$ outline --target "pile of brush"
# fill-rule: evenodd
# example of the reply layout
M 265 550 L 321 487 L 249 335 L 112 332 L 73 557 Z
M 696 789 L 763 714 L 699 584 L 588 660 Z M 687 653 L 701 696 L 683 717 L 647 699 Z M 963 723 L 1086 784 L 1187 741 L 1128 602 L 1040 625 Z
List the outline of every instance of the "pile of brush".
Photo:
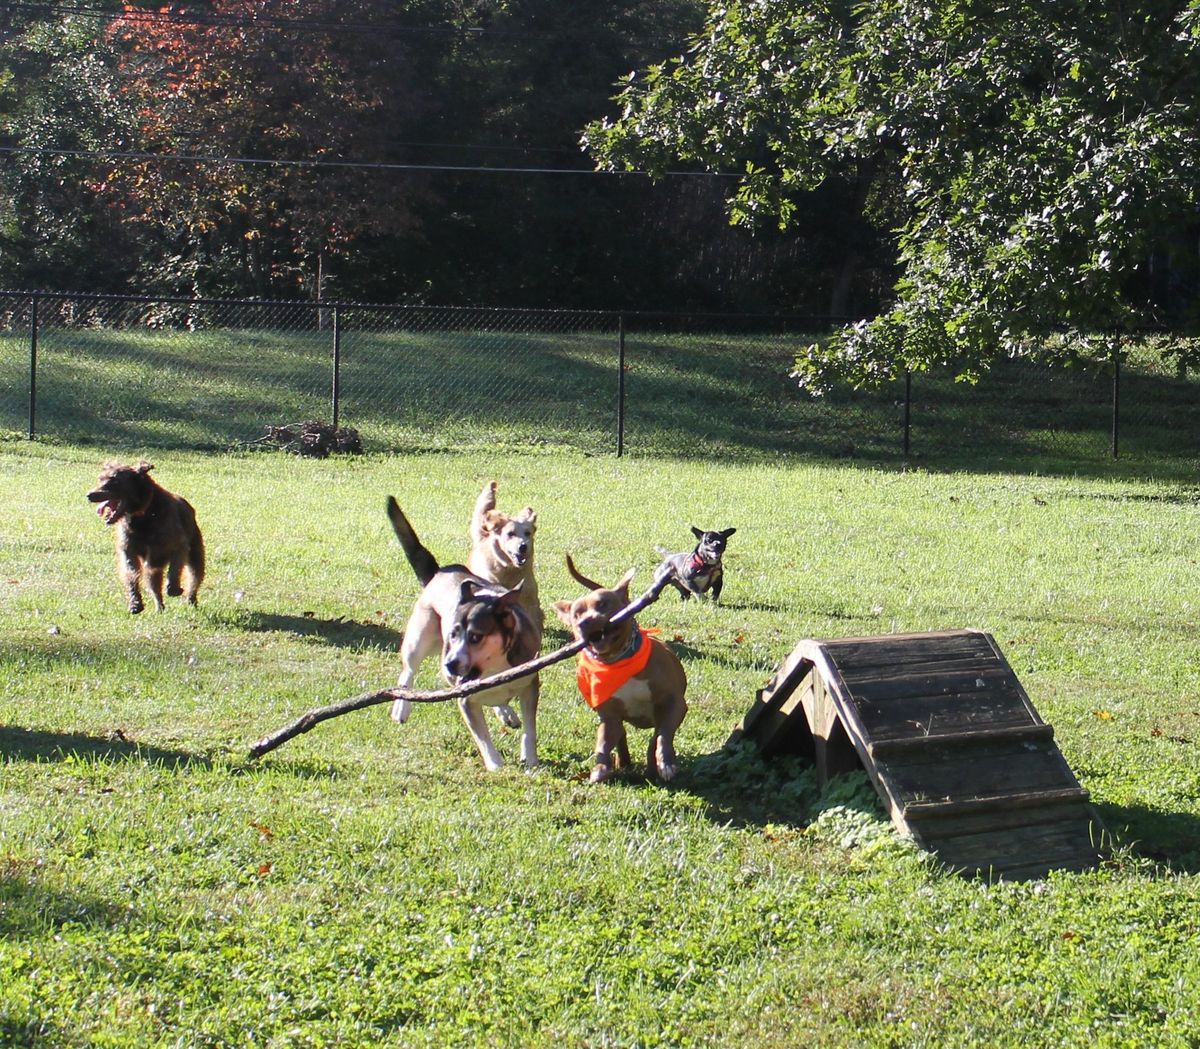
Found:
M 302 423 L 282 426 L 265 425 L 264 436 L 258 443 L 274 445 L 282 450 L 309 457 L 325 458 L 334 453 L 359 454 L 363 452 L 362 441 L 356 429 L 348 427 L 334 427 L 318 421 L 307 421 Z

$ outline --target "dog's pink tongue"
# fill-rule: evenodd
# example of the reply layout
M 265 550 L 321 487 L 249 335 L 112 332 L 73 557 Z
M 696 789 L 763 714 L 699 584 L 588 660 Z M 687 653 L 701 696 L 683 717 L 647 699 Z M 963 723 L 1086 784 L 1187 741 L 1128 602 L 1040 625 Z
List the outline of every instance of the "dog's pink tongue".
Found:
M 106 502 L 102 502 L 97 505 L 96 513 L 103 518 L 105 518 L 107 513 L 109 504 Z

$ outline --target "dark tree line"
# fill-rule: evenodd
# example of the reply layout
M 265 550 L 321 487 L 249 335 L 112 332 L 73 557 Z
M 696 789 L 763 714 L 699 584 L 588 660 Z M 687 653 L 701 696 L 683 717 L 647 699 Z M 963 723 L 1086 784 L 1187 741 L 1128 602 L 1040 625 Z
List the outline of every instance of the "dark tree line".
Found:
M 529 306 L 862 313 L 875 307 L 889 286 L 891 246 L 875 224 L 863 221 L 854 180 L 829 179 L 784 232 L 772 217 L 752 228 L 729 225 L 730 174 L 598 174 L 578 143 L 585 124 L 613 111 L 617 83 L 627 72 L 684 52 L 704 21 L 704 5 L 691 0 L 618 0 L 602 4 L 565 4 L 552 0 L 408 0 L 228 0 L 150 5 L 93 0 L 89 6 L 0 5 L 0 286 L 48 289 Z

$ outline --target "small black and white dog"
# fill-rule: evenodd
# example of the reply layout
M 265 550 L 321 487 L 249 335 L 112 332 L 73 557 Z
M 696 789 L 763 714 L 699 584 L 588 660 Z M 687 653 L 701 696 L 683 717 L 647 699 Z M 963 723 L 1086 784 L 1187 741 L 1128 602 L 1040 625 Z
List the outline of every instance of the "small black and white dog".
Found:
M 684 601 L 693 595 L 702 596 L 707 592 L 714 603 L 719 599 L 723 586 L 723 572 L 722 559 L 729 537 L 736 533 L 736 528 L 730 528 L 719 531 L 704 531 L 692 525 L 691 530 L 698 541 L 694 551 L 672 554 L 658 547 L 658 552 L 666 556 L 658 571 L 659 576 L 669 571 L 671 575 L 671 583 L 680 593 Z

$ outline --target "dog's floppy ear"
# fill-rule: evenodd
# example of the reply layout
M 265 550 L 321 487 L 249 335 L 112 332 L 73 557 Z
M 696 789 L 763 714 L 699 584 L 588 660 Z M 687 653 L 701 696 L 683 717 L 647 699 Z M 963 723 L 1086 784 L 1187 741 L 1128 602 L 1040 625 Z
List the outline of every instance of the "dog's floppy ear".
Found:
M 532 507 L 527 506 L 520 511 L 513 520 L 527 522 L 532 525 L 536 525 L 537 514 Z
M 721 531 L 719 534 L 723 537 L 727 539 L 734 534 L 738 530 L 735 528 L 729 528 Z
M 694 526 L 690 526 L 690 530 L 697 540 L 702 539 L 704 535 L 704 531 Z
M 482 527 L 485 532 L 495 532 L 500 531 L 507 520 L 507 516 L 496 510 L 488 510 L 482 515 L 481 522 Z
M 569 626 L 573 626 L 573 618 L 571 612 L 573 606 L 573 602 L 562 600 L 553 603 L 554 610 L 562 622 Z
M 480 588 L 478 584 L 474 581 L 469 579 L 464 579 L 460 585 L 459 602 L 461 604 L 474 600 Z
M 137 472 L 143 475 L 154 469 L 154 465 L 147 461 L 143 460 L 138 463 Z
M 461 582 L 459 604 L 471 601 L 490 601 L 502 606 L 509 606 L 516 603 L 520 593 L 520 585 L 510 589 L 478 582 L 466 578 Z

